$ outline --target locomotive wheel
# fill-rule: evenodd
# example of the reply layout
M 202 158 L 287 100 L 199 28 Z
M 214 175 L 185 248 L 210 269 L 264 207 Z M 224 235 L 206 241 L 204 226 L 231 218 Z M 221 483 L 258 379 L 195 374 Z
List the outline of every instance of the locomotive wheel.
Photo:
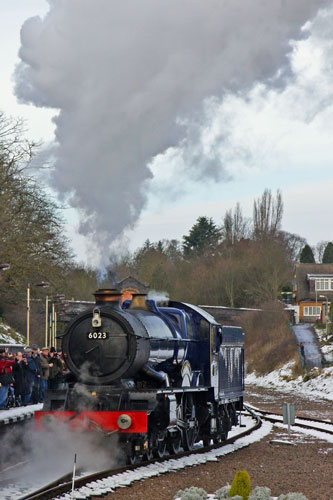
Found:
M 167 442 L 167 448 L 170 454 L 178 454 L 180 450 L 181 446 L 181 437 L 179 432 L 178 431 L 175 437 L 169 437 L 168 441 Z
M 183 402 L 183 419 L 187 426 L 183 430 L 183 447 L 185 451 L 191 451 L 194 447 L 199 430 L 197 419 L 194 417 L 195 413 L 195 408 L 193 400 L 193 396 L 190 394 L 185 394 Z
M 165 456 L 166 452 L 167 443 L 164 435 L 161 434 L 157 436 L 155 441 L 155 445 L 153 449 L 153 453 L 156 458 L 161 458 Z

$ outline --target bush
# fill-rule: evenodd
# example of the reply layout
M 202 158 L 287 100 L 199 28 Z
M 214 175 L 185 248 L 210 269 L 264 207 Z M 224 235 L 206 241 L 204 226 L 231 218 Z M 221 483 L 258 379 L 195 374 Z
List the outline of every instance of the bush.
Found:
M 251 488 L 250 485 L 250 478 L 248 472 L 245 470 L 239 470 L 241 471 L 237 471 L 234 478 L 230 489 L 229 494 L 230 497 L 234 497 L 238 494 L 243 500 L 247 500 L 249 496 Z
M 303 382 L 306 382 L 317 377 L 321 374 L 322 370 L 315 368 L 308 372 L 303 376 Z
M 207 493 L 204 489 L 192 486 L 193 487 L 187 488 L 184 490 L 179 490 L 174 497 L 174 499 L 179 498 L 181 499 L 179 500 L 206 500 L 207 496 Z
M 252 491 L 250 496 L 248 500 L 271 500 L 271 490 L 267 487 L 260 487 L 258 486 Z
M 218 500 L 222 500 L 230 498 L 229 496 L 230 486 L 229 484 L 225 486 L 216 491 L 215 495 Z

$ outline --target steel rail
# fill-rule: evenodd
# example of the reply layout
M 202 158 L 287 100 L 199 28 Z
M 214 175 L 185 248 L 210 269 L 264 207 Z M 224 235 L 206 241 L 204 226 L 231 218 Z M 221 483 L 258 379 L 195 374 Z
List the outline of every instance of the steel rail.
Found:
M 333 423 L 326 420 L 322 420 L 310 418 L 300 417 L 295 417 L 295 424 L 292 426 L 308 429 L 314 430 L 333 435 Z M 261 418 L 265 420 L 269 421 L 273 423 L 281 423 L 281 418 L 283 418 L 283 414 L 276 414 L 268 411 L 253 407 L 252 405 L 244 404 L 244 408 L 251 412 L 260 414 Z M 316 426 L 311 425 L 310 422 L 321 423 L 332 427 L 332 430 Z M 308 424 L 300 422 L 298 420 L 309 422 Z

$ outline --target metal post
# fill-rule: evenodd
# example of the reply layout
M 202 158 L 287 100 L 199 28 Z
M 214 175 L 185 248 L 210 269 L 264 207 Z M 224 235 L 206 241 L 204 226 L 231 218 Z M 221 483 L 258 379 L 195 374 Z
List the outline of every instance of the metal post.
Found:
M 73 470 L 72 483 L 72 487 L 71 498 L 74 499 L 75 480 L 76 463 L 76 458 L 77 456 L 75 452 L 74 457 Z
M 46 296 L 45 313 L 45 346 L 49 346 L 48 339 L 48 296 Z
M 27 335 L 26 336 L 27 344 L 29 347 L 30 341 L 30 283 L 28 283 L 27 290 L 27 329 L 26 331 Z
M 290 437 L 290 426 L 295 424 L 295 407 L 293 403 L 284 403 L 283 406 L 283 422 L 284 424 L 288 424 L 288 434 Z
M 328 297 L 324 295 L 321 295 L 318 297 L 325 298 L 326 303 L 325 308 L 325 315 L 326 331 L 326 339 L 328 336 L 328 305 Z
M 287 412 L 288 428 L 288 434 L 290 437 L 290 403 L 287 403 Z
M 52 317 L 51 315 L 52 319 L 52 344 L 55 348 L 55 332 L 54 328 L 55 326 L 54 322 L 55 306 L 53 302 L 52 304 Z
M 55 309 L 54 316 L 54 331 L 55 345 L 56 350 L 57 348 L 57 312 Z

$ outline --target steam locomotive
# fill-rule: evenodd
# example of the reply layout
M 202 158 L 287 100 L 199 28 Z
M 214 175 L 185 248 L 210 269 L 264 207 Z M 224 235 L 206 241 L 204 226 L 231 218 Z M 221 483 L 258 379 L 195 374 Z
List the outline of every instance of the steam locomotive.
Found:
M 62 350 L 71 377 L 67 389 L 47 391 L 43 410 L 34 414 L 37 428 L 64 421 L 72 429 L 97 430 L 109 435 L 116 433 L 129 461 L 133 463 L 144 458 L 149 459 L 153 456 L 162 457 L 166 452 L 177 453 L 180 449 L 191 450 L 198 441 L 202 440 L 207 446 L 212 440 L 217 443 L 226 439 L 230 428 L 238 422 L 238 412 L 242 409 L 244 385 L 244 335 L 241 328 L 221 325 L 203 309 L 191 304 L 172 301 L 161 305 L 141 294 L 134 295 L 132 300 L 120 305 L 121 293 L 113 289 L 100 289 L 95 294 L 95 306 L 76 317 L 69 325 L 62 339 Z

